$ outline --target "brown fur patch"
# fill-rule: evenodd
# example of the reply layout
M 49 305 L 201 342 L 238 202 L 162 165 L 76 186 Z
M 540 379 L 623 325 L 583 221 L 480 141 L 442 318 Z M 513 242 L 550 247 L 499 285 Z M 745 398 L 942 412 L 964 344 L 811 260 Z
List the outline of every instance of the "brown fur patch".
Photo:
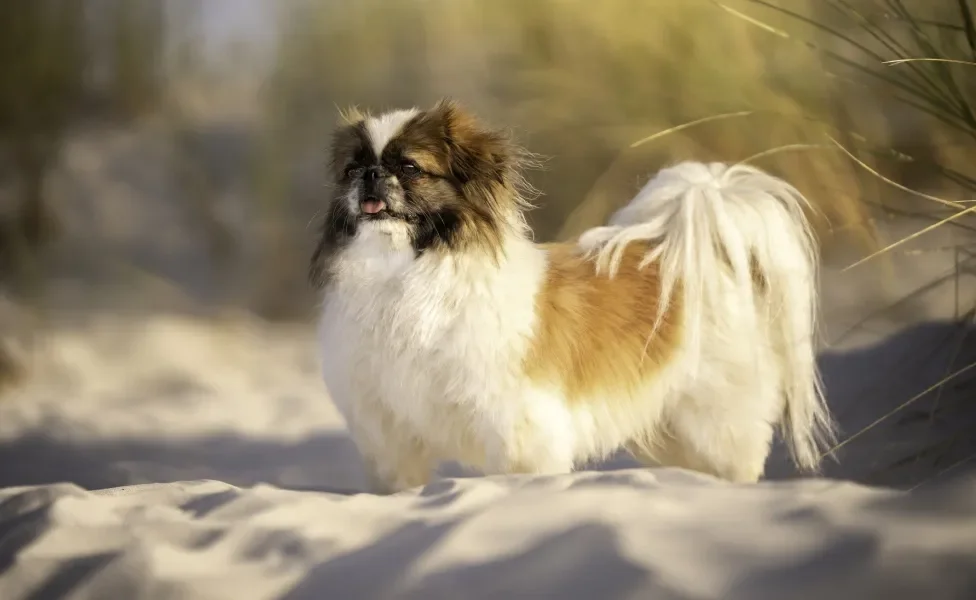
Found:
M 404 152 L 405 156 L 416 163 L 425 172 L 438 176 L 444 176 L 445 170 L 442 160 L 436 153 L 421 149 L 415 149 L 408 147 Z
M 645 243 L 632 243 L 627 247 L 618 272 L 613 278 L 596 274 L 594 262 L 584 258 L 574 244 L 551 244 L 543 246 L 549 253 L 548 277 L 536 300 L 539 322 L 535 337 L 524 362 L 525 375 L 536 382 L 557 386 L 571 402 L 606 396 L 608 392 L 632 392 L 656 374 L 669 360 L 679 339 L 680 291 L 676 290 L 670 305 L 652 339 L 651 334 L 658 313 L 659 279 L 656 265 L 652 263 L 639 271 L 638 266 L 648 248 Z

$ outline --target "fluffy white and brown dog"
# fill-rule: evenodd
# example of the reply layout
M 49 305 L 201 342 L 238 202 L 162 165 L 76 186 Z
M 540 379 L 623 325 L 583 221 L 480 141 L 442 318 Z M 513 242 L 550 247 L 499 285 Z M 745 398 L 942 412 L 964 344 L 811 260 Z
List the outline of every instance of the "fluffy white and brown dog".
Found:
M 324 375 L 329 394 L 343 414 L 378 491 L 396 491 L 426 483 L 440 461 L 453 460 L 487 473 L 564 473 L 623 447 L 645 463 L 690 468 L 739 483 L 761 478 L 775 429 L 780 426 L 798 466 L 813 470 L 833 427 L 820 390 L 815 362 L 816 252 L 800 193 L 789 184 L 752 167 L 686 162 L 662 171 L 604 226 L 588 231 L 574 243 L 534 244 L 522 212 L 528 207 L 521 170 L 527 154 L 502 133 L 487 127 L 454 103 L 446 100 L 429 110 L 399 110 L 375 116 L 350 112 L 335 133 L 333 152 L 334 193 L 310 268 L 310 277 L 323 291 L 319 337 Z

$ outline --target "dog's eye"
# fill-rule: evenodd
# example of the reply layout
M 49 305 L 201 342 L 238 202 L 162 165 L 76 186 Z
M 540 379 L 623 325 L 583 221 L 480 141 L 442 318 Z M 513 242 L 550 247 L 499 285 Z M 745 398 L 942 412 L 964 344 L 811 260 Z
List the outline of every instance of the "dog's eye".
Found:
M 356 165 L 351 165 L 346 167 L 344 173 L 346 178 L 352 179 L 360 177 L 364 173 L 364 168 L 360 166 Z
M 411 176 L 415 175 L 420 173 L 420 169 L 418 165 L 410 161 L 405 161 L 400 164 L 400 169 L 403 174 Z

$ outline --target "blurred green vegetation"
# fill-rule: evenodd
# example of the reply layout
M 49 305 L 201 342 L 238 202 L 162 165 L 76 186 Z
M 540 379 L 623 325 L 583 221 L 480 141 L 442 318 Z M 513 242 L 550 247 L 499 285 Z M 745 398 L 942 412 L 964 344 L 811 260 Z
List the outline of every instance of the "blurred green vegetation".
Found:
M 27 275 L 37 276 L 36 252 L 57 230 L 58 216 L 51 208 L 45 187 L 47 176 L 58 160 L 65 137 L 84 120 L 109 116 L 131 119 L 152 109 L 158 99 L 163 76 L 159 70 L 165 22 L 160 4 L 151 0 L 98 0 L 88 3 L 65 0 L 34 0 L 7 9 L 0 23 L 0 178 L 5 186 L 0 214 L 0 264 L 8 278 Z
M 20 198 L 15 198 L 16 208 L 4 213 L 5 221 L 0 232 L 0 251 L 13 254 L 20 259 L 27 244 L 36 244 L 47 234 L 52 219 L 44 197 L 44 178 L 56 157 L 59 144 L 81 103 L 87 54 L 84 36 L 83 11 L 78 3 L 40 1 L 25 4 L 0 21 L 0 123 L 5 176 L 15 179 Z
M 496 125 L 513 128 L 521 142 L 548 158 L 544 169 L 529 176 L 545 194 L 531 217 L 539 239 L 568 238 L 602 221 L 663 164 L 685 158 L 752 161 L 788 178 L 817 203 L 823 214 L 814 216 L 824 244 L 871 235 L 869 208 L 897 195 L 833 143 L 897 182 L 935 194 L 957 194 L 973 182 L 965 169 L 972 117 L 958 65 L 926 62 L 887 67 L 880 60 L 929 55 L 973 57 L 957 1 L 943 0 L 906 8 L 896 0 L 755 1 L 751 0 L 614 1 L 597 4 L 580 0 L 495 0 L 375 0 L 266 3 L 273 43 L 261 61 L 248 48 L 248 36 L 266 38 L 263 31 L 243 32 L 218 61 L 205 55 L 207 29 L 199 27 L 199 3 L 101 0 L 84 5 L 66 0 L 40 0 L 21 7 L 0 23 L 0 132 L 6 187 L 0 250 L 7 265 L 25 266 L 59 221 L 45 190 L 49 172 L 59 166 L 60 150 L 69 140 L 91 134 L 90 125 L 165 136 L 171 159 L 158 166 L 176 185 L 175 199 L 216 271 L 227 271 L 249 244 L 252 280 L 234 289 L 274 313 L 289 314 L 308 299 L 300 285 L 300 266 L 307 251 L 305 229 L 322 203 L 326 141 L 339 108 L 352 104 L 375 108 L 429 104 L 446 95 L 455 96 Z M 237 181 L 225 174 L 227 146 L 208 142 L 234 127 Z M 224 216 L 227 202 L 252 225 L 246 232 L 235 231 Z M 680 128 L 634 148 L 634 142 L 687 123 L 710 118 L 694 127 Z
M 510 127 L 525 145 L 549 159 L 530 179 L 545 194 L 530 217 L 540 239 L 568 238 L 602 221 L 663 164 L 683 159 L 749 160 L 793 181 L 823 212 L 814 217 L 826 251 L 852 240 L 870 241 L 875 208 L 941 219 L 962 207 L 897 191 L 895 184 L 950 199 L 971 196 L 976 178 L 967 172 L 976 124 L 968 66 L 939 61 L 885 65 L 884 60 L 928 57 L 972 61 L 974 42 L 966 2 L 881 0 L 693 0 L 673 1 L 495 0 L 388 0 L 264 2 L 265 17 L 215 53 L 201 18 L 203 3 L 143 0 L 39 0 L 22 5 L 0 24 L 0 153 L 0 260 L 7 285 L 29 272 L 39 281 L 58 270 L 39 258 L 54 239 L 65 254 L 68 241 L 55 235 L 68 210 L 51 189 L 52 173 L 64 169 L 63 149 L 77 142 L 81 152 L 108 160 L 94 139 L 125 131 L 141 146 L 163 145 L 166 158 L 151 165 L 167 189 L 142 194 L 146 215 L 157 205 L 178 206 L 183 234 L 197 238 L 198 264 L 209 264 L 208 285 L 225 285 L 220 301 L 241 302 L 270 315 L 293 315 L 311 302 L 300 273 L 309 245 L 308 227 L 323 201 L 325 148 L 339 108 L 352 104 L 373 108 L 430 104 L 445 95 L 455 96 L 495 125 Z M 195 283 L 161 267 L 161 259 L 134 261 L 133 266 L 192 289 Z M 167 244 L 147 234 L 145 252 L 127 246 L 124 252 L 162 256 Z M 116 168 L 112 175 L 139 193 L 147 184 Z M 86 240 L 93 249 L 100 236 L 97 224 Z M 261 2 L 237 4 L 252 11 Z

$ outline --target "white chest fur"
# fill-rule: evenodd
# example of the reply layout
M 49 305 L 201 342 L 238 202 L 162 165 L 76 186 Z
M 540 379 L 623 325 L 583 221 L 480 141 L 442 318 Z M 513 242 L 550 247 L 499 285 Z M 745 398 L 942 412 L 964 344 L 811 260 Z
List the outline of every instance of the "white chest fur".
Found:
M 319 332 L 325 381 L 332 399 L 344 414 L 361 447 L 391 445 L 391 436 L 421 438 L 436 458 L 483 463 L 486 444 L 490 446 L 492 438 L 504 438 L 518 421 L 522 358 L 535 325 L 535 297 L 545 275 L 546 255 L 526 240 L 510 239 L 500 265 L 481 254 L 466 255 L 416 254 L 397 234 L 377 229 L 365 229 L 338 257 L 334 277 L 326 291 Z

